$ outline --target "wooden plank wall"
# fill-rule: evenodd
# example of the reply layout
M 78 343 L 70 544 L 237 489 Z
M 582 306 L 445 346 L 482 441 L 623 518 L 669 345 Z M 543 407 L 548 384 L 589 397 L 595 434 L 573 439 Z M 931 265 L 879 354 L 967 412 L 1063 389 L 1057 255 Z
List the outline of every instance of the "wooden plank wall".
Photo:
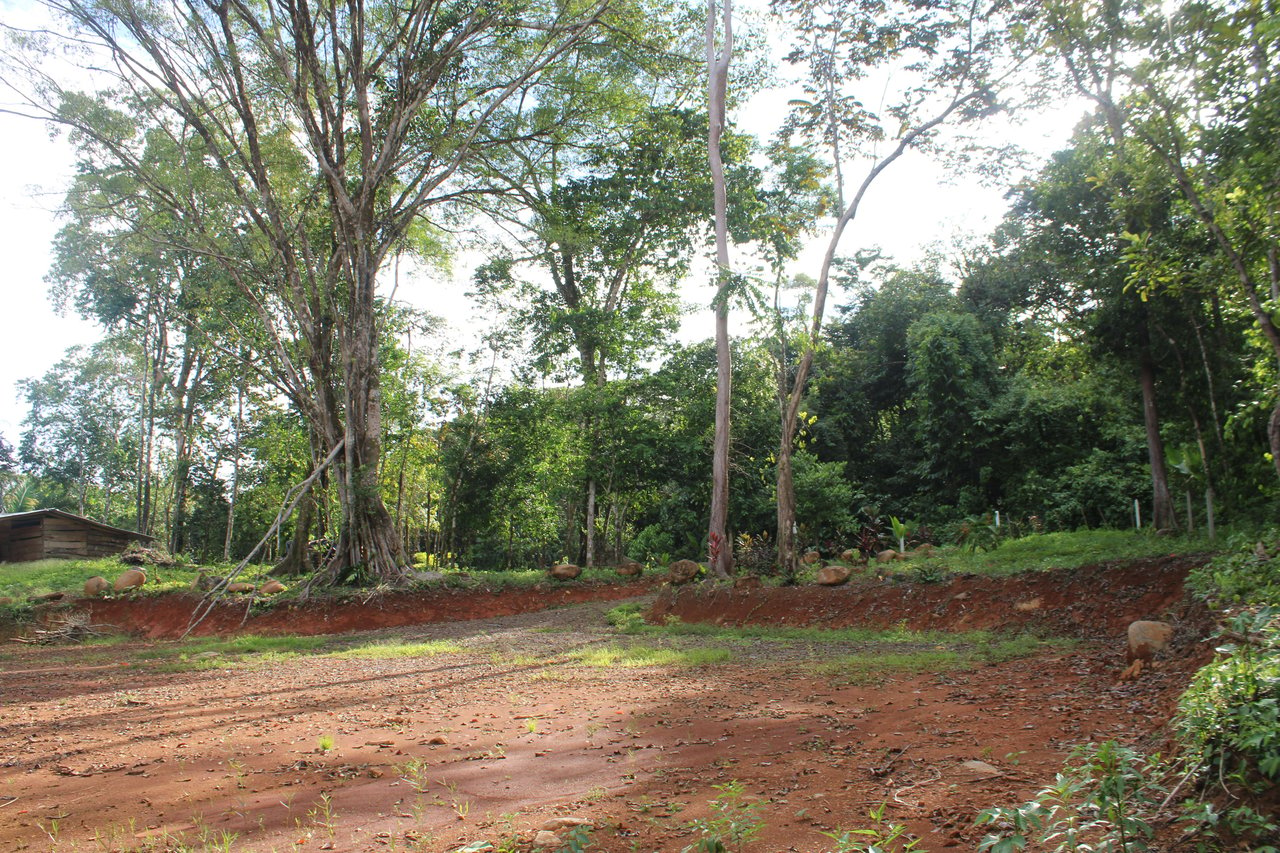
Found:
M 44 544 L 42 518 L 9 521 L 4 559 L 9 562 L 23 562 L 44 559 Z
M 44 520 L 44 558 L 66 558 L 87 556 L 87 532 L 85 526 L 72 520 L 54 517 L 49 517 Z
M 117 532 L 105 530 L 70 519 L 47 517 L 0 521 L 0 562 L 24 562 L 50 558 L 96 558 L 116 555 L 124 551 L 130 542 L 138 538 L 124 531 Z

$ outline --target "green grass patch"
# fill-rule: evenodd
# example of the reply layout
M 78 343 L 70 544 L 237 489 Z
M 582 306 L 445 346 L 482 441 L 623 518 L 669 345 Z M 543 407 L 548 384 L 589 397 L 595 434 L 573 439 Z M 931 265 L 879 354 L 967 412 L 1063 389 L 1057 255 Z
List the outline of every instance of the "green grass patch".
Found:
M 409 642 L 398 640 L 387 640 L 355 646 L 343 650 L 326 653 L 326 657 L 345 659 L 351 658 L 368 659 L 383 659 L 413 657 L 428 657 L 459 653 L 463 651 L 462 647 L 455 642 L 442 640 L 419 642 Z
M 160 643 L 133 653 L 134 660 L 158 663 L 160 669 L 167 671 L 182 671 L 247 667 L 255 667 L 287 660 L 331 646 L 333 638 L 322 636 L 276 636 L 243 635 L 231 638 L 201 638 L 171 643 Z
M 1048 648 L 1065 649 L 1074 645 L 1074 641 L 1061 639 L 1047 640 L 1025 635 L 1003 637 L 990 635 L 986 632 L 974 632 L 967 634 L 952 635 L 947 645 L 905 650 L 871 649 L 864 653 L 843 656 L 817 666 L 820 672 L 834 678 L 856 684 L 877 683 L 894 674 L 941 673 L 969 669 L 985 664 L 998 663 L 1028 656 Z
M 1081 531 L 1038 534 L 1002 541 L 992 550 L 970 551 L 958 548 L 948 548 L 937 552 L 926 563 L 939 565 L 952 572 L 1000 576 L 1053 569 L 1067 569 L 1109 561 L 1140 558 L 1177 553 L 1197 553 L 1213 549 L 1212 543 L 1202 536 L 1158 537 L 1147 531 L 1123 530 L 1085 530 Z M 909 572 L 911 562 L 893 565 L 894 572 Z
M 22 601 L 30 597 L 60 592 L 70 595 L 81 595 L 85 580 L 95 576 L 101 576 L 112 582 L 125 570 L 134 567 L 123 564 L 115 557 L 91 560 L 71 559 L 53 559 L 21 563 L 0 563 L 0 595 Z M 207 574 L 226 576 L 236 564 L 223 564 L 201 567 L 183 565 L 170 567 L 142 566 L 149 579 L 140 592 L 147 595 L 189 590 L 201 569 Z M 250 565 L 237 576 L 236 581 L 258 583 L 266 579 L 272 567 L 263 565 Z
M 643 622 L 642 615 L 645 605 L 641 603 L 629 603 L 613 608 L 607 615 L 608 621 L 623 633 L 639 635 L 702 637 L 721 640 L 757 640 L 819 644 L 951 643 L 956 642 L 978 644 L 992 642 L 999 635 L 988 631 L 955 632 L 914 630 L 901 625 L 886 629 L 864 627 L 830 628 L 760 625 L 726 626 L 709 623 L 689 623 L 674 619 L 659 625 Z
M 729 649 L 705 648 L 679 649 L 634 645 L 627 646 L 610 645 L 602 647 L 580 650 L 571 654 L 572 658 L 583 665 L 599 667 L 694 666 L 701 666 L 726 662 L 732 658 L 732 653 Z

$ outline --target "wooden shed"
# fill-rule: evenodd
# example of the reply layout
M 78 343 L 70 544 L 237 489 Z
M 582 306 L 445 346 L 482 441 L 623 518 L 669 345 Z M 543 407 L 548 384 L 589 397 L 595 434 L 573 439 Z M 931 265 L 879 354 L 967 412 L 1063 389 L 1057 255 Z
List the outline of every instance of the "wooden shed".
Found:
M 57 509 L 42 509 L 27 512 L 0 514 L 0 562 L 23 562 L 54 558 L 95 558 L 115 555 L 124 551 L 131 541 L 144 542 L 154 540 L 151 536 L 114 527 Z

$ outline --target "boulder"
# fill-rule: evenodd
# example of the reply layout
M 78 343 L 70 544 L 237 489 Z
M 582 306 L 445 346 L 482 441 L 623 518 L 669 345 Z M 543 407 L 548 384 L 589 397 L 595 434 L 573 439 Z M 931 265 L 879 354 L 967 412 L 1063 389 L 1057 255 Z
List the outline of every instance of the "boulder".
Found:
M 749 574 L 736 577 L 733 583 L 734 589 L 756 589 L 762 587 L 762 583 L 761 578 L 757 575 Z
M 1173 633 L 1173 626 L 1166 622 L 1138 620 L 1130 624 L 1127 633 L 1127 651 L 1126 658 L 1130 665 L 1121 675 L 1121 680 L 1129 680 L 1137 677 L 1145 666 L 1149 664 L 1157 653 L 1167 648 Z
M 821 561 L 821 556 L 820 552 L 816 550 L 812 550 L 805 553 L 802 558 L 802 562 L 807 565 L 815 565 Z
M 445 576 L 442 572 L 431 570 L 421 570 L 417 571 L 413 571 L 411 575 L 415 581 L 422 582 L 434 582 L 444 580 Z
M 815 583 L 826 586 L 832 586 L 841 585 L 848 582 L 852 573 L 851 567 L 837 564 L 833 564 L 822 568 L 816 574 L 815 579 Z
M 259 588 L 259 593 L 263 595 L 276 595 L 285 591 L 287 587 L 282 583 L 275 579 L 269 579 Z
M 540 830 L 550 832 L 554 832 L 561 829 L 572 828 L 579 826 L 584 826 L 590 828 L 594 828 L 593 821 L 583 818 L 566 816 L 568 817 L 558 817 L 549 819 L 541 825 Z
M 699 564 L 691 560 L 683 559 L 685 560 L 678 560 L 670 564 L 669 569 L 668 581 L 674 585 L 679 585 L 687 583 L 691 581 L 697 577 L 701 570 Z
M 147 579 L 145 571 L 137 568 L 132 568 L 125 571 L 118 577 L 113 586 L 114 591 L 119 592 L 142 587 L 145 583 Z
M 1043 605 L 1043 599 L 1039 596 L 1030 599 L 1017 602 L 1014 606 L 1015 610 L 1022 612 L 1032 612 L 1041 609 Z
M 254 592 L 256 588 L 254 584 L 243 582 L 234 582 L 226 585 L 226 591 L 234 593 L 245 594 Z
M 896 551 L 892 549 L 887 549 L 877 553 L 876 558 L 877 562 L 881 563 L 885 563 L 901 559 L 905 559 L 905 555 L 900 554 Z
M 111 582 L 101 576 L 94 576 L 85 581 L 83 590 L 86 597 L 96 597 L 103 594 L 112 588 Z
M 643 573 L 644 565 L 634 560 L 622 560 L 615 569 L 619 576 L 626 577 L 638 577 Z
M 934 545 L 930 543 L 922 543 L 916 547 L 912 553 L 917 556 L 926 557 L 931 556 L 936 549 Z
M 553 566 L 548 570 L 548 575 L 552 578 L 558 580 L 570 580 L 575 579 L 580 576 L 582 570 L 579 566 L 566 563 Z
M 536 849 L 561 847 L 561 841 L 559 837 L 553 832 L 545 830 L 539 830 L 535 835 L 532 842 L 532 847 Z

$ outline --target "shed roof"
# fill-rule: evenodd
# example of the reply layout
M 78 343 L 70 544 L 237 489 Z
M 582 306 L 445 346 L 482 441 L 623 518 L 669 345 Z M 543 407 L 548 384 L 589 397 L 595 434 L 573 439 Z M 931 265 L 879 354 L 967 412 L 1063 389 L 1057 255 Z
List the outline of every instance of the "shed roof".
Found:
M 46 508 L 16 513 L 0 513 L 0 524 L 7 522 L 32 518 L 54 517 L 77 522 L 102 530 L 135 538 L 149 540 L 155 540 L 153 536 L 109 525 L 81 516 L 55 508 Z

